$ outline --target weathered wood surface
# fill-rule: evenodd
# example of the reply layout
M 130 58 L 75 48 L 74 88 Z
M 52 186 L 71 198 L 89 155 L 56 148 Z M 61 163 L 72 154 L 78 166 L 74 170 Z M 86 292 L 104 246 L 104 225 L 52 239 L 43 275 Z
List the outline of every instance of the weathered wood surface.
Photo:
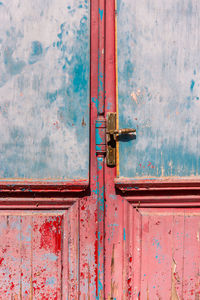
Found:
M 0 1 L 0 131 L 0 178 L 62 179 L 71 178 L 88 178 L 89 150 L 89 81 L 90 59 L 90 10 L 88 1 L 83 0 L 77 1 L 62 0 L 42 1 L 12 1 Z
M 137 177 L 190 176 L 198 176 L 200 171 L 199 140 L 199 119 L 200 105 L 199 82 L 200 57 L 199 28 L 199 18 L 200 4 L 198 0 L 175 1 L 171 0 L 166 1 L 126 0 L 118 0 L 118 42 L 119 108 L 119 127 L 132 127 L 137 129 L 137 135 L 136 140 L 120 142 L 120 176 L 131 177 Z

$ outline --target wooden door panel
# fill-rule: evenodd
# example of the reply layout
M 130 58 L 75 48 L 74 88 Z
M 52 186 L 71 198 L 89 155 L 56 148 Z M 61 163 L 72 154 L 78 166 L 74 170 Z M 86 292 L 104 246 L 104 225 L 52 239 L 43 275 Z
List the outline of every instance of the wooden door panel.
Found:
M 182 209 L 178 209 L 141 208 L 137 209 L 129 207 L 129 215 L 126 230 L 129 248 L 126 244 L 126 255 L 133 258 L 125 266 L 128 276 L 127 283 L 127 295 L 128 299 L 199 299 L 200 295 L 199 283 L 200 253 L 199 255 L 200 244 L 199 240 L 200 220 L 200 212 L 199 208 Z
M 104 191 L 105 146 L 103 125 L 101 147 L 96 147 L 95 134 L 97 117 L 105 123 L 103 116 L 105 112 L 104 94 L 105 24 L 105 1 L 91 1 L 91 5 L 87 0 L 73 1 L 19 1 L 0 1 L 0 18 L 2 26 L 0 30 L 0 95 L 1 99 L 0 116 L 1 129 L 0 162 L 0 219 L 2 218 L 2 235 L 0 232 L 0 249 L 2 249 L 0 265 L 0 299 L 104 299 Z M 114 67 L 114 60 L 110 58 L 110 66 Z M 89 144 L 89 127 L 91 132 L 90 146 Z M 89 36 L 91 31 L 91 43 Z
M 195 0 L 178 1 L 170 0 L 166 2 L 161 1 L 119 0 L 117 9 L 118 13 L 117 19 L 118 27 L 117 44 L 118 52 L 119 128 L 132 127 L 137 129 L 137 135 L 135 140 L 120 142 L 119 147 L 119 162 L 120 176 L 125 177 L 150 177 L 148 178 L 175 176 L 198 176 L 200 168 L 199 147 L 199 70 L 199 20 L 198 13 L 200 9 L 199 1 Z
M 52 179 L 60 180 L 67 179 L 88 178 L 89 162 L 89 120 L 90 60 L 90 7 L 88 1 L 81 0 L 77 1 L 62 0 L 58 1 L 24 1 L 18 0 L 13 2 L 9 0 L 0 3 L 0 21 L 1 25 L 0 34 L 0 97 L 1 101 L 0 114 L 0 130 L 1 134 L 0 149 L 0 178 L 35 179 Z
M 79 228 L 77 203 L 69 210 L 58 211 L 54 210 L 50 211 L 6 211 L 0 212 L 0 271 L 1 276 L 0 283 L 0 299 L 4 300 L 17 299 L 67 299 L 77 299 L 79 287 L 79 278 L 78 274 L 79 264 L 78 250 L 79 244 Z

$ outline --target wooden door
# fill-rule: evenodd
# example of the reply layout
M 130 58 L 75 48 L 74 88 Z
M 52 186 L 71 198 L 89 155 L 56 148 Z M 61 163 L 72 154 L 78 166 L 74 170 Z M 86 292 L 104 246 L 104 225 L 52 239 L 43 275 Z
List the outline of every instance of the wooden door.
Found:
M 0 114 L 1 130 L 0 181 L 0 299 L 199 299 L 199 205 L 200 193 L 198 139 L 198 71 L 199 67 L 198 18 L 199 5 L 197 1 L 170 1 L 166 3 L 151 1 L 117 1 L 117 8 L 114 0 L 46 1 L 0 1 L 1 26 L 0 31 L 0 59 L 1 63 L 0 92 L 1 99 Z M 108 112 L 118 112 L 119 126 L 137 128 L 136 138 L 120 138 L 118 164 L 112 168 L 106 165 L 106 117 Z
M 60 0 L 62 1 L 0 1 L 0 133 L 1 137 L 0 146 L 0 300 L 33 299 L 41 300 L 50 299 L 96 299 L 103 295 L 103 234 L 100 227 L 105 202 L 100 194 L 102 175 L 103 156 L 96 158 L 95 139 L 88 139 L 94 136 L 97 111 L 95 101 L 89 100 L 98 98 L 98 48 L 99 8 L 98 1 L 81 0 L 77 1 Z
M 107 67 L 107 84 L 110 88 L 106 92 L 106 98 L 116 99 L 117 107 L 119 128 L 127 127 L 136 128 L 136 136 L 127 136 L 119 140 L 119 164 L 113 169 L 106 168 L 106 181 L 108 188 L 106 195 L 106 217 L 105 221 L 106 235 L 105 245 L 106 261 L 105 271 L 106 295 L 107 299 L 200 299 L 199 276 L 200 261 L 199 256 L 199 237 L 200 215 L 199 202 L 200 198 L 199 161 L 199 75 L 199 16 L 200 6 L 198 1 L 155 1 L 119 0 L 116 7 L 111 1 L 106 7 L 113 11 L 107 19 L 107 29 L 106 50 L 108 54 L 106 64 L 115 50 L 116 71 Z

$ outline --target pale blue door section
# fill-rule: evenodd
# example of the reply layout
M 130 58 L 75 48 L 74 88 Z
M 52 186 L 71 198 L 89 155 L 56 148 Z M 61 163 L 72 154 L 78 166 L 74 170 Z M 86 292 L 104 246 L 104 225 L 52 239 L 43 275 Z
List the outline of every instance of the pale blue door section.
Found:
M 90 22 L 89 18 L 90 12 L 89 1 L 85 0 L 14 0 L 0 1 L 0 142 L 0 178 L 62 179 L 88 178 L 89 147 L 89 82 Z
M 137 129 L 136 139 L 120 142 L 120 176 L 154 178 L 158 177 L 173 176 L 183 177 L 200 175 L 200 0 L 194 0 L 155 0 L 118 0 L 118 62 L 119 106 L 119 127 L 132 127 Z

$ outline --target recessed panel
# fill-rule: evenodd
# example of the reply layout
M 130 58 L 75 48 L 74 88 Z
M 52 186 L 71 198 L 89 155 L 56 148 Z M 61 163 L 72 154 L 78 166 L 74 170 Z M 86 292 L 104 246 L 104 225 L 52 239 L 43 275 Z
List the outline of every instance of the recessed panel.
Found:
M 120 141 L 120 176 L 131 177 L 147 177 L 152 178 L 170 176 L 198 176 L 200 171 L 199 142 L 200 84 L 199 78 L 200 62 L 199 21 L 200 2 L 196 0 L 177 1 L 131 0 L 118 0 L 118 66 L 119 108 L 119 127 L 135 127 L 137 131 L 136 139 Z
M 89 124 L 89 56 L 90 8 L 87 0 L 72 1 L 66 0 L 46 0 L 42 1 L 20 0 L 13 1 L 9 0 L 0 2 L 0 132 L 0 178 L 61 179 L 88 177 Z
M 132 287 L 133 294 L 136 289 L 140 295 L 140 299 L 187 299 L 198 299 L 200 294 L 199 283 L 199 265 L 200 254 L 199 256 L 200 213 L 199 209 L 140 209 L 134 216 L 140 220 L 140 225 L 136 230 L 137 233 L 134 237 L 134 250 L 138 255 L 137 260 L 133 262 L 135 275 Z M 132 299 L 135 299 L 132 293 Z
M 1 270 L 0 289 L 0 299 L 48 299 L 62 299 L 62 271 L 63 233 L 62 229 L 63 223 L 63 214 L 55 213 L 26 213 L 22 214 L 12 213 L 0 214 L 1 225 L 0 226 L 0 266 Z
M 44 300 L 63 300 L 71 297 L 74 299 L 78 297 L 78 291 L 79 249 L 79 237 L 77 205 L 75 203 L 69 210 L 61 211 L 56 210 L 46 211 L 42 210 L 38 211 L 0 211 L 0 300 L 22 299 L 27 300 L 31 299 Z

